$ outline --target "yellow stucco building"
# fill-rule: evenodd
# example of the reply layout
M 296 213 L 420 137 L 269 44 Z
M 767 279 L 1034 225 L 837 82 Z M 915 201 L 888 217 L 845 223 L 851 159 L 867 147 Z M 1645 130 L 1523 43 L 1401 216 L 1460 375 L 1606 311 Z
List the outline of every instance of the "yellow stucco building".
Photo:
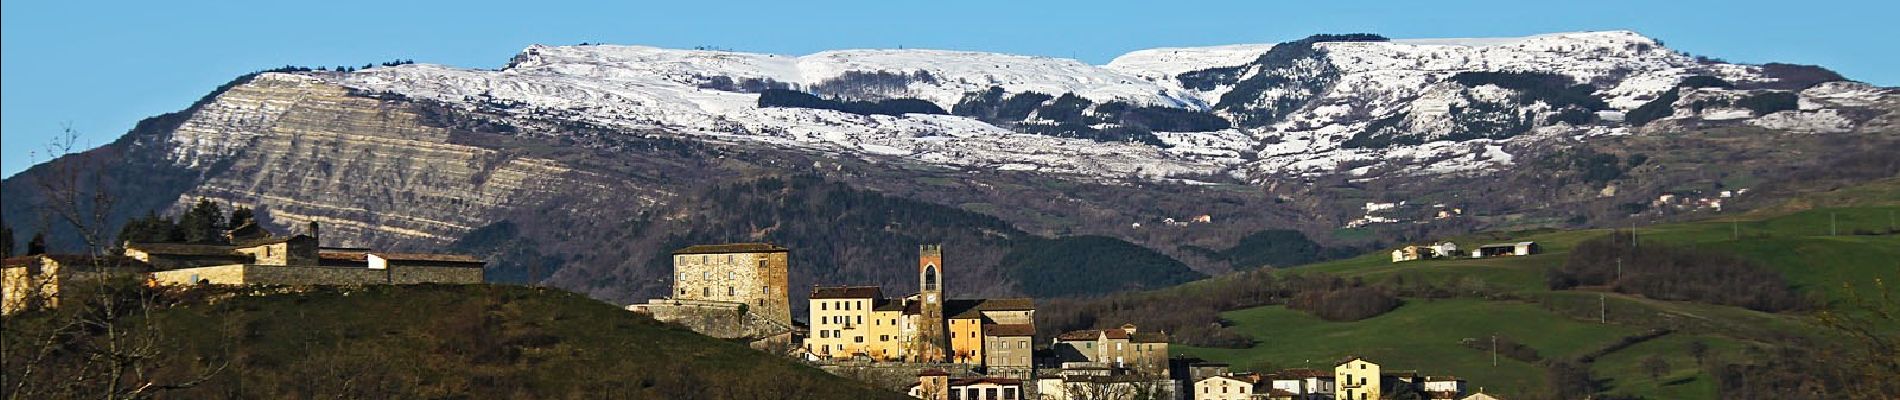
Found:
M 1337 400 L 1369 400 L 1380 399 L 1382 394 L 1383 376 L 1379 365 L 1356 356 L 1347 358 L 1336 365 L 1335 370 L 1335 392 Z
M 941 247 L 923 245 L 919 251 L 917 295 L 887 298 L 881 288 L 870 286 L 819 286 L 812 289 L 808 311 L 811 329 L 804 346 L 805 352 L 820 360 L 867 358 L 876 361 L 943 362 L 983 365 L 997 375 L 1029 377 L 1033 361 L 1031 345 L 1034 334 L 1034 302 L 1029 299 L 947 299 Z

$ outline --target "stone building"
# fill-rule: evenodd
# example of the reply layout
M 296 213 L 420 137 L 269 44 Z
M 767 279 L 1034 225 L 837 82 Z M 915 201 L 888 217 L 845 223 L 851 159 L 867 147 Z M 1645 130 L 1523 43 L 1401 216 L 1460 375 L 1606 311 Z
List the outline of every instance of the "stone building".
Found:
M 0 315 L 9 315 L 28 310 L 58 307 L 63 293 L 70 294 L 76 285 L 86 281 L 109 279 L 139 279 L 141 275 L 150 271 L 150 265 L 138 260 L 120 256 L 53 255 L 41 254 L 0 259 Z
M 1125 370 L 1136 375 L 1167 377 L 1169 373 L 1169 352 L 1166 332 L 1142 332 L 1133 324 L 1126 324 L 1116 329 L 1088 330 L 1073 331 L 1057 336 L 1050 347 L 1059 362 L 1077 362 L 1100 363 Z
M 745 304 L 752 313 L 790 327 L 792 323 L 788 289 L 788 249 L 765 243 L 737 243 L 727 244 L 690 246 L 673 252 L 675 279 L 672 292 L 675 299 L 712 301 Z
M 803 348 L 816 360 L 842 360 L 859 359 L 919 363 L 951 363 L 981 366 L 987 374 L 1023 379 L 1030 376 L 1033 368 L 1034 302 L 1029 299 L 949 299 L 943 278 L 945 271 L 941 248 L 934 245 L 920 246 L 918 262 L 919 285 L 917 294 L 900 298 L 886 298 L 881 288 L 873 286 L 819 286 L 812 289 L 809 305 L 811 332 Z
M 674 281 L 668 298 L 649 299 L 646 303 L 627 305 L 626 310 L 647 314 L 658 320 L 681 324 L 701 334 L 720 338 L 752 340 L 753 347 L 789 350 L 796 329 L 790 317 L 788 285 L 789 263 L 787 249 L 766 242 L 690 246 L 673 252 Z
M 142 243 L 130 242 L 124 244 L 123 255 L 153 266 L 152 278 L 157 283 L 178 285 L 201 284 L 237 285 L 359 285 L 436 283 L 475 284 L 485 282 L 485 261 L 469 255 L 379 252 L 362 249 L 322 248 L 314 226 L 310 233 L 290 236 L 275 236 L 253 225 L 246 224 L 243 235 L 231 235 L 235 241 L 230 244 Z

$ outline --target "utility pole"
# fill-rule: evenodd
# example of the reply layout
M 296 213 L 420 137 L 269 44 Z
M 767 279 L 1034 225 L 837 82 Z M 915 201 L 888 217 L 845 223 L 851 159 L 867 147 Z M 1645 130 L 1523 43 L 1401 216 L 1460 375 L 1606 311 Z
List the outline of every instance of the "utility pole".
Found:
M 1491 353 L 1492 363 L 1494 367 L 1498 366 L 1497 347 L 1497 337 L 1495 333 L 1491 337 Z
M 1617 270 L 1616 268 L 1616 283 L 1620 283 L 1622 272 L 1623 274 L 1623 261 L 1621 257 L 1616 259 Z
M 1838 213 L 1836 212 L 1834 213 L 1830 213 L 1830 236 L 1838 236 Z
M 1600 324 L 1607 324 L 1607 302 L 1605 294 L 1599 293 L 1600 307 Z

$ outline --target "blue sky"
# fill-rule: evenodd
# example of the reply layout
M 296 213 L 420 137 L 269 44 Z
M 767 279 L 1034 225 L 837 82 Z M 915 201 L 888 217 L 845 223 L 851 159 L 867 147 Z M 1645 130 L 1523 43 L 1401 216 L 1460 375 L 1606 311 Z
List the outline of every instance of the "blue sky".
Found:
M 1373 32 L 1396 38 L 1511 36 L 1567 31 L 1629 29 L 1663 40 L 1671 48 L 1738 62 L 1787 62 L 1824 65 L 1854 79 L 1886 86 L 1900 86 L 1900 22 L 1900 1 L 1867 1 L 1322 1 L 1168 2 L 1093 1 L 1066 3 L 1038 1 L 664 2 L 459 1 L 453 2 L 321 0 L 278 3 L 186 1 L 170 2 L 34 1 L 0 2 L 0 148 L 0 174 L 9 176 L 36 162 L 32 154 L 67 125 L 82 133 L 82 140 L 98 146 L 116 139 L 141 118 L 180 109 L 221 83 L 248 71 L 284 65 L 356 65 L 402 58 L 465 67 L 496 68 L 525 45 L 594 42 L 682 47 L 705 45 L 743 51 L 801 54 L 830 49 L 899 47 L 977 50 L 1076 58 L 1098 65 L 1126 51 L 1152 47 L 1279 42 L 1318 33 Z

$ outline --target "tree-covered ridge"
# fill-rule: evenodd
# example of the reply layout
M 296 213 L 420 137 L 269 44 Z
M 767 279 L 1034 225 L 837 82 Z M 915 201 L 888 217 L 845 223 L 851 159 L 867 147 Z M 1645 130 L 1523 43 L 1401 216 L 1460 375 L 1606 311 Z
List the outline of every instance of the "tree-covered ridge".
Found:
M 758 100 L 758 107 L 789 107 L 833 110 L 862 115 L 942 114 L 946 113 L 941 108 L 927 101 L 915 99 L 890 99 L 874 101 L 845 101 L 826 99 L 807 93 L 791 90 L 774 88 L 762 91 Z
M 1018 241 L 1001 262 L 1016 281 L 1022 283 L 1024 294 L 1039 298 L 1094 295 L 1131 290 L 1143 290 L 1170 286 L 1202 278 L 1206 276 L 1167 256 L 1146 248 L 1114 238 L 1102 236 L 1074 236 L 1054 239 L 1030 238 Z
M 1449 80 L 1467 86 L 1492 85 L 1518 92 L 1517 101 L 1523 103 L 1540 101 L 1558 109 L 1574 107 L 1589 111 L 1608 109 L 1608 105 L 1601 99 L 1594 95 L 1596 88 L 1586 83 L 1577 83 L 1570 77 L 1556 74 L 1537 72 L 1511 72 L 1467 71 L 1452 76 Z
M 1059 137 L 1087 139 L 1102 142 L 1138 142 L 1159 146 L 1166 145 L 1152 132 L 1210 132 L 1229 128 L 1230 124 L 1224 119 L 1209 112 L 1161 106 L 1135 106 L 1117 100 L 1098 104 L 1072 93 L 1055 96 L 1036 92 L 1008 93 L 998 86 L 984 91 L 968 93 L 960 102 L 952 107 L 952 114 L 970 117 L 1021 132 Z
M 1233 86 L 1212 108 L 1227 115 L 1236 124 L 1243 127 L 1266 126 L 1278 121 L 1326 92 L 1339 77 L 1338 68 L 1326 59 L 1324 52 L 1313 45 L 1324 42 L 1360 42 L 1389 40 L 1376 34 L 1357 33 L 1353 34 L 1321 34 L 1274 46 L 1250 64 L 1189 72 L 1177 76 L 1183 85 L 1198 90 L 1209 90 L 1232 81 Z M 1269 92 L 1278 92 L 1282 95 L 1268 97 Z

